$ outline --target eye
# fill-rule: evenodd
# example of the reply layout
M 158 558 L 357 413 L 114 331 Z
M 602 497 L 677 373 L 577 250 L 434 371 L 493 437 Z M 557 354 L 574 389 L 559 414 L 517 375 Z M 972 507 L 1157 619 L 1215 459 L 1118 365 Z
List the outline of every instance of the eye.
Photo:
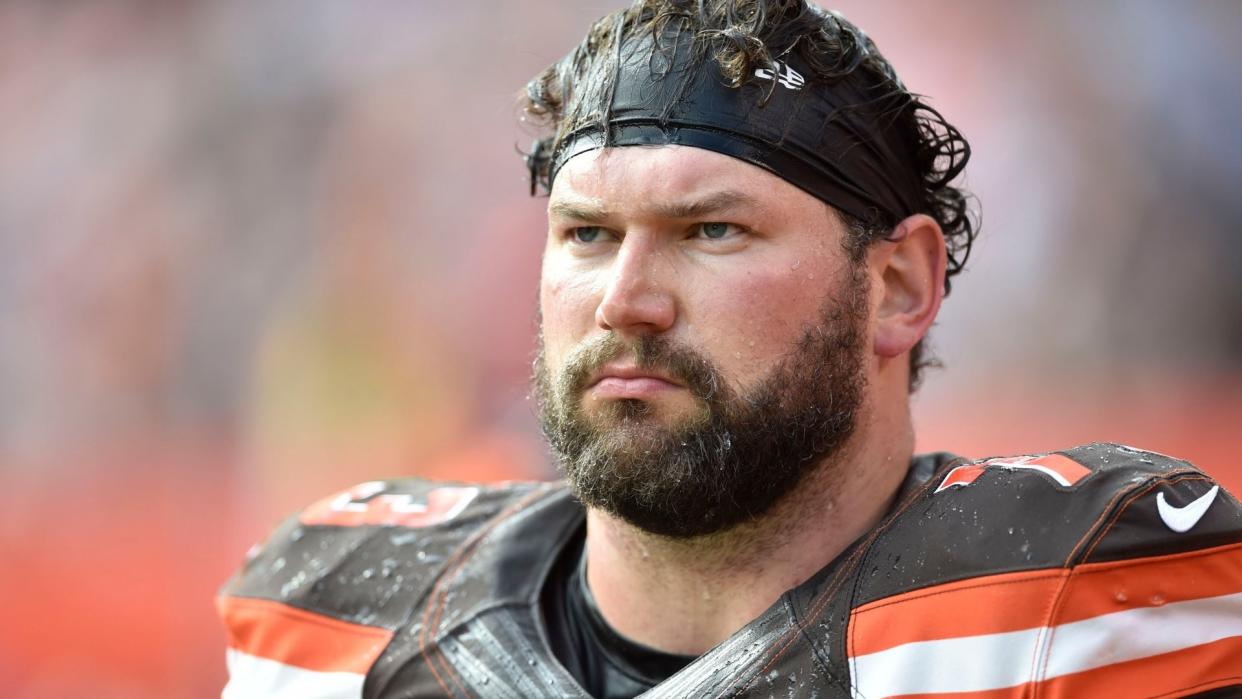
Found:
M 715 240 L 723 239 L 731 234 L 735 234 L 741 230 L 739 226 L 732 224 L 721 222 L 706 222 L 697 225 L 697 232 L 705 238 Z
M 599 242 L 605 239 L 606 232 L 601 226 L 584 226 L 580 227 L 576 227 L 571 230 L 571 235 L 576 242 L 587 243 Z

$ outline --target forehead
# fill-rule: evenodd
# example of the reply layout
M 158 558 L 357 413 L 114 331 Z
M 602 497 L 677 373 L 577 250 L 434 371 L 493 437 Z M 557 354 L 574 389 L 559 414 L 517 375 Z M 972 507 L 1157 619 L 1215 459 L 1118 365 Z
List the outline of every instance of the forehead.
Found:
M 695 147 L 677 145 L 612 147 L 584 152 L 567 161 L 557 174 L 550 196 L 549 207 L 562 203 L 588 203 L 611 210 L 632 212 L 667 211 L 685 203 L 728 193 L 754 213 L 776 220 L 805 215 L 824 216 L 826 204 L 763 168 L 729 156 Z

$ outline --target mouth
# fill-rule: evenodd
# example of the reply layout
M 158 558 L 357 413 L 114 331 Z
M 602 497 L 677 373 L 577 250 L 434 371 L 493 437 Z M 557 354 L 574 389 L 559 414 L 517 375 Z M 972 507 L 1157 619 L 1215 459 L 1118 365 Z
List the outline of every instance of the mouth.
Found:
M 602 368 L 593 375 L 586 389 L 587 393 L 595 398 L 606 399 L 635 399 L 644 400 L 652 398 L 662 393 L 684 388 L 683 384 L 675 379 L 660 372 L 633 366 L 622 366 L 610 365 Z

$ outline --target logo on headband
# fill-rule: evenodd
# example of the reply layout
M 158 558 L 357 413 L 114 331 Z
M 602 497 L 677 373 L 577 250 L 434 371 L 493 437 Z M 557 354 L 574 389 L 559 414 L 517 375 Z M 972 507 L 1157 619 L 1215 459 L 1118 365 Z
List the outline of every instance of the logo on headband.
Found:
M 762 79 L 769 80 L 776 80 L 783 86 L 792 90 L 800 90 L 805 82 L 805 78 L 791 67 L 787 64 L 779 61 L 774 61 L 776 71 L 765 68 L 759 68 L 755 70 L 754 75 Z

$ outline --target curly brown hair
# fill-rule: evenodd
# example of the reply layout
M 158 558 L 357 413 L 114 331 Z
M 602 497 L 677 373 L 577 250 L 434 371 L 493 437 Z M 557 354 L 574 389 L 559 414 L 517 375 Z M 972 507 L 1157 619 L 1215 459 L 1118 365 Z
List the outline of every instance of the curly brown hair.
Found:
M 845 109 L 866 109 L 887 137 L 901 140 L 909 157 L 896 165 L 914 173 L 921 184 L 917 210 L 902 213 L 878 211 L 868 220 L 834 209 L 847 226 L 846 250 L 857 263 L 871 243 L 888 237 L 899 219 L 913 213 L 924 213 L 936 219 L 943 231 L 948 251 L 945 291 L 949 291 L 951 278 L 963 270 L 978 231 L 978 220 L 968 203 L 974 198 L 951 182 L 963 171 L 971 152 L 962 134 L 919 96 L 908 91 L 867 34 L 838 14 L 820 9 L 801 0 L 637 0 L 629 7 L 605 16 L 593 24 L 583 42 L 528 83 L 520 104 L 525 115 L 549 132 L 537 140 L 526 158 L 531 177 L 531 192 L 550 189 L 552 156 L 568 136 L 590 125 L 607 125 L 615 80 L 608 75 L 616 70 L 623 42 L 650 33 L 654 52 L 659 50 L 661 36 L 671 28 L 693 34 L 696 61 L 714 60 L 723 76 L 736 88 L 760 67 L 772 69 L 778 57 L 797 56 L 809 83 L 825 91 L 843 83 L 867 96 L 866 102 L 849 105 Z M 910 352 L 910 391 L 916 390 L 923 367 L 934 364 L 921 340 Z

